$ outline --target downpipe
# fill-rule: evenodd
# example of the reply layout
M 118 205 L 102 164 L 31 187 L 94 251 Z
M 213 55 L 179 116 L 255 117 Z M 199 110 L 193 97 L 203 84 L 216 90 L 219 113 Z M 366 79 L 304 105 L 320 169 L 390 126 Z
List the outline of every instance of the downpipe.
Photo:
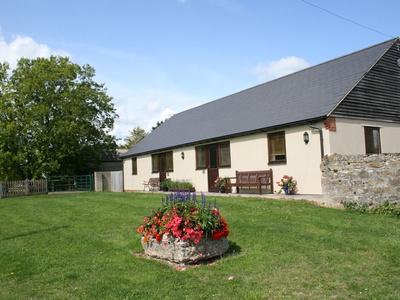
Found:
M 322 128 L 311 124 L 309 124 L 310 129 L 311 128 L 316 129 L 319 131 L 320 139 L 321 158 L 321 162 L 323 160 L 324 156 L 324 141 Z

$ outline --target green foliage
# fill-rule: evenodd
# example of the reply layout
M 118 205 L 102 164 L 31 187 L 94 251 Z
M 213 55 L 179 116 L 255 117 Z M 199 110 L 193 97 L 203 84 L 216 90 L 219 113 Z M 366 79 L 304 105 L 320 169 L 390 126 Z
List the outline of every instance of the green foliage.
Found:
M 131 134 L 128 137 L 124 138 L 125 144 L 123 147 L 127 149 L 130 149 L 148 135 L 148 134 L 144 129 L 139 126 L 138 126 L 128 132 Z
M 193 184 L 191 182 L 184 180 L 172 180 L 168 183 L 168 187 L 171 188 L 181 188 L 188 189 L 193 188 Z
M 47 173 L 56 175 L 75 174 L 89 171 L 88 160 L 95 164 L 99 163 L 105 151 L 108 155 L 113 154 L 116 148 L 116 138 L 110 134 L 117 116 L 111 98 L 106 93 L 106 89 L 103 84 L 99 84 L 94 81 L 95 69 L 88 65 L 80 66 L 71 62 L 68 57 L 54 57 L 48 58 L 20 59 L 17 66 L 10 75 L 7 63 L 0 64 L 0 180 L 27 179 L 38 178 Z
M 346 210 L 350 210 L 355 211 L 361 214 L 367 214 L 365 213 L 376 214 L 380 214 L 391 215 L 400 216 L 400 206 L 398 202 L 392 202 L 386 201 L 380 204 L 374 206 L 370 206 L 364 203 L 360 203 L 355 201 L 347 201 L 343 203 Z
M 176 189 L 182 188 L 183 189 L 187 189 L 194 188 L 192 183 L 190 181 L 184 180 L 173 180 L 169 178 L 166 178 L 162 183 L 161 181 L 161 186 L 164 190 L 167 189 L 175 188 Z
M 163 121 L 157 121 L 156 126 L 154 126 L 152 127 L 152 131 L 153 131 L 163 124 L 165 122 Z

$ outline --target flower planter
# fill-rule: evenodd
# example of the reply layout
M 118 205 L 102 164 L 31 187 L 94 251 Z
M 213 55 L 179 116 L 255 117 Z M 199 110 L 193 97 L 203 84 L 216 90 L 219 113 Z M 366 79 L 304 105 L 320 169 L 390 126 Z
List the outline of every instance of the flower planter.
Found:
M 288 189 L 290 188 L 285 187 L 287 188 L 283 188 L 284 191 L 286 195 L 294 195 L 294 192 L 290 190 Z
M 168 191 L 175 192 L 181 191 L 186 192 L 195 192 L 195 188 L 169 188 Z
M 228 238 L 224 236 L 217 240 L 214 240 L 210 238 L 203 238 L 200 242 L 196 244 L 181 240 L 171 236 L 163 235 L 162 241 L 157 242 L 155 238 L 149 238 L 146 243 L 144 237 L 142 237 L 141 242 L 145 252 L 148 256 L 172 262 L 177 263 L 194 263 L 201 260 L 204 260 L 221 255 L 227 251 L 229 247 Z

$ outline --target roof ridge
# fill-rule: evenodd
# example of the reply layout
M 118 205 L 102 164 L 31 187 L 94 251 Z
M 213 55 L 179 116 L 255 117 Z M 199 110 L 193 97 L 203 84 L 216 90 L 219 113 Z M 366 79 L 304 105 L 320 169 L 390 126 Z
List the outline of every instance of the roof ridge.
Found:
M 322 62 L 312 66 L 294 72 L 262 83 L 244 89 L 222 97 L 206 102 L 197 106 L 192 107 L 186 110 L 185 110 L 173 115 L 177 115 L 187 111 L 211 104 L 215 102 L 232 96 L 238 94 L 254 89 L 258 88 L 261 86 L 269 84 L 287 77 L 293 76 L 299 73 L 307 71 L 312 69 L 344 58 L 355 54 L 360 52 L 369 50 L 370 49 L 392 41 L 392 44 L 387 48 L 390 48 L 400 37 L 396 37 L 374 45 L 358 50 L 352 52 L 332 59 L 327 61 Z

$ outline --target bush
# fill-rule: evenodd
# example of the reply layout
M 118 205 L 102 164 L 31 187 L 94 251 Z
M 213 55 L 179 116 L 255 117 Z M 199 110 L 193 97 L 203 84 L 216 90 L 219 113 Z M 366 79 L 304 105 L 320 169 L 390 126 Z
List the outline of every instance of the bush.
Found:
M 364 203 L 360 203 L 355 201 L 347 201 L 343 203 L 346 210 L 351 210 L 356 211 L 362 214 L 370 213 L 373 214 L 384 214 L 400 216 L 400 207 L 398 202 L 394 202 L 390 203 L 389 201 L 386 201 L 378 205 L 374 206 L 370 206 Z

